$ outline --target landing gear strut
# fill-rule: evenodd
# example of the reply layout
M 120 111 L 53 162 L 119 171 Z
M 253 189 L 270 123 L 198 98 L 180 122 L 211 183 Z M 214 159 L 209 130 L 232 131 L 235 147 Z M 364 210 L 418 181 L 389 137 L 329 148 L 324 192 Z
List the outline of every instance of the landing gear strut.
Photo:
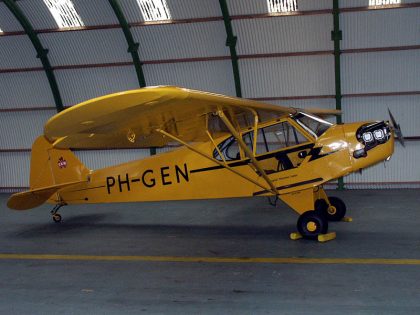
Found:
M 55 223 L 60 223 L 62 219 L 62 217 L 58 212 L 58 210 L 63 206 L 67 204 L 65 203 L 62 203 L 55 205 L 53 209 L 51 211 L 52 218 Z

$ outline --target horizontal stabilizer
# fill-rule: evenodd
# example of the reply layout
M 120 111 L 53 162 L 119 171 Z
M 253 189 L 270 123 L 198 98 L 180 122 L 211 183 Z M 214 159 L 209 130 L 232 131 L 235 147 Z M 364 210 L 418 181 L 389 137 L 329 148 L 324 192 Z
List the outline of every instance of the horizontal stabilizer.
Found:
M 14 194 L 10 197 L 7 203 L 8 207 L 15 210 L 26 210 L 34 208 L 39 206 L 46 202 L 52 195 L 60 189 L 69 186 L 86 182 L 84 181 L 77 181 L 73 182 L 65 183 L 62 184 L 45 187 Z

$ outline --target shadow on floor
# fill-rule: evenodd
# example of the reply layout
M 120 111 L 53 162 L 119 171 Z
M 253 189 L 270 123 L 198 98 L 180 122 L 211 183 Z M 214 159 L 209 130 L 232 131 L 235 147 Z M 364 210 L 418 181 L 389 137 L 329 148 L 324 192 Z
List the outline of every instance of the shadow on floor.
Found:
M 151 235 L 174 235 L 186 237 L 197 237 L 214 236 L 215 238 L 232 236 L 239 237 L 256 237 L 264 239 L 282 239 L 296 228 L 295 226 L 286 223 L 280 226 L 269 226 L 235 225 L 211 225 L 165 224 L 109 223 L 113 219 L 117 219 L 119 215 L 113 214 L 96 214 L 94 215 L 84 215 L 74 216 L 64 220 L 60 223 L 33 224 L 15 231 L 11 237 L 24 239 L 28 238 L 53 237 L 58 234 L 62 237 L 69 236 L 76 234 L 99 234 L 103 235 L 119 233 L 120 234 L 142 235 L 146 234 Z M 106 223 L 102 222 L 106 219 Z

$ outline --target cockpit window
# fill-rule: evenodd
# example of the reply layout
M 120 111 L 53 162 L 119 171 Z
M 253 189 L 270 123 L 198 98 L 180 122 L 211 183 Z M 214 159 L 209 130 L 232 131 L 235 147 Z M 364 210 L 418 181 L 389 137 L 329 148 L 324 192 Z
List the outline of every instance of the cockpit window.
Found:
M 312 134 L 317 137 L 321 136 L 324 132 L 328 130 L 333 124 L 320 118 L 306 113 L 301 112 L 296 115 L 292 117 L 305 129 Z
M 265 154 L 269 152 L 280 150 L 289 147 L 309 142 L 309 140 L 305 137 L 287 121 L 283 121 L 276 124 L 258 129 L 257 136 L 257 142 L 256 155 Z M 233 136 L 228 138 L 219 144 L 218 147 L 220 151 L 223 155 L 226 161 L 239 160 L 241 157 L 238 142 Z M 242 135 L 243 140 L 251 151 L 253 148 L 254 131 L 248 131 Z M 222 160 L 217 149 L 213 150 L 213 157 L 220 161 Z
M 232 136 L 224 141 L 218 146 L 220 151 L 224 156 L 224 157 L 227 161 L 234 160 L 238 160 L 240 159 L 240 155 L 239 146 L 237 140 Z M 217 150 L 214 150 L 213 156 L 218 160 L 222 160 Z

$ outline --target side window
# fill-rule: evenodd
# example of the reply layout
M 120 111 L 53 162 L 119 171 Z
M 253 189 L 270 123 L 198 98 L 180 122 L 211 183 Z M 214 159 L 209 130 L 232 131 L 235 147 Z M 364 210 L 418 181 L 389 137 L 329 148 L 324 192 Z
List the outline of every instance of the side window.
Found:
M 288 122 L 286 121 L 274 125 L 259 129 L 258 133 L 257 144 L 257 154 L 265 154 L 263 153 L 274 151 L 308 142 L 308 139 L 306 138 Z
M 258 129 L 257 138 L 257 144 L 256 155 L 263 154 L 274 151 L 308 142 L 308 139 L 306 138 L 288 122 L 286 121 L 267 127 Z M 220 151 L 227 161 L 238 160 L 240 159 L 240 153 L 239 146 L 236 139 L 232 136 L 218 145 Z M 252 150 L 254 132 L 252 131 L 243 134 L 243 139 L 246 145 Z M 213 150 L 213 157 L 220 161 L 224 160 L 220 156 L 217 150 Z
M 220 151 L 224 156 L 227 161 L 234 160 L 238 160 L 240 159 L 240 155 L 239 146 L 236 139 L 232 136 L 224 141 L 218 145 L 218 147 Z M 223 160 L 216 149 L 215 149 L 213 153 L 213 157 L 221 161 Z

